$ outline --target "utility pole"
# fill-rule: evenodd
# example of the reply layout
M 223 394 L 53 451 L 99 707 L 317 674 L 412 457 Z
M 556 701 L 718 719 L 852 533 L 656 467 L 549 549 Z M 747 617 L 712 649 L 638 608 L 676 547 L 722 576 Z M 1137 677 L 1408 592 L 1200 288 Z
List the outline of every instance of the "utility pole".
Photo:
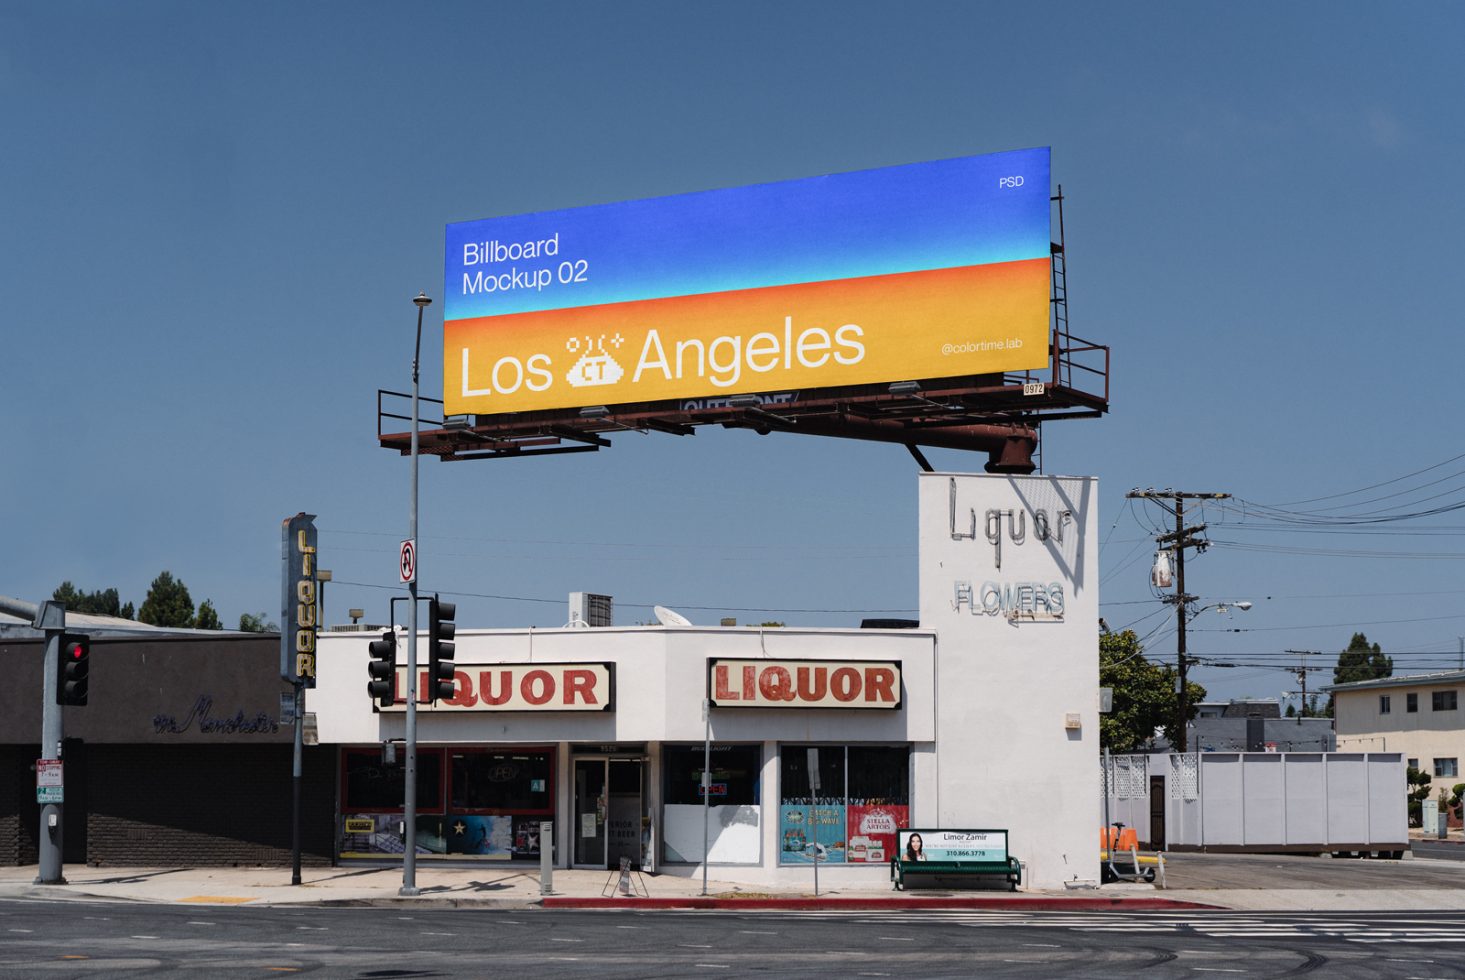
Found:
M 1309 670 L 1318 669 L 1308 667 L 1306 657 L 1314 655 L 1320 655 L 1320 651 L 1300 650 L 1289 650 L 1283 651 L 1289 654 L 1299 655 L 1300 659 L 1299 667 L 1294 670 L 1299 682 L 1302 701 L 1302 708 L 1298 713 L 1297 722 L 1299 726 L 1308 709 L 1307 695 L 1307 674 Z
M 1186 527 L 1184 523 L 1184 501 L 1188 499 L 1199 500 L 1229 499 L 1231 494 L 1175 491 L 1135 490 L 1126 495 L 1129 499 L 1172 500 L 1175 520 L 1175 532 L 1157 536 L 1155 540 L 1163 548 L 1168 545 L 1175 555 L 1175 595 L 1165 600 L 1175 604 L 1177 619 L 1177 722 L 1176 751 L 1187 752 L 1187 736 L 1188 708 L 1186 687 L 1188 670 L 1186 631 L 1189 604 L 1197 598 L 1185 592 L 1184 560 L 1186 548 L 1193 548 L 1202 553 L 1210 543 L 1199 536 L 1207 527 L 1203 524 Z

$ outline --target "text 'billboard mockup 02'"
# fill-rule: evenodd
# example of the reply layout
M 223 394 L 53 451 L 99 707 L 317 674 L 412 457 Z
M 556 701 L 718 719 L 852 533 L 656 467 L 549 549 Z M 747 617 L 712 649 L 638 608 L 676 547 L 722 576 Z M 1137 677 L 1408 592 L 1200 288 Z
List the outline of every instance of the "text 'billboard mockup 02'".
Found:
M 1050 286 L 1050 151 L 1038 148 L 699 193 L 451 224 L 446 233 L 444 396 L 447 414 L 491 414 L 1037 369 L 1047 364 Z

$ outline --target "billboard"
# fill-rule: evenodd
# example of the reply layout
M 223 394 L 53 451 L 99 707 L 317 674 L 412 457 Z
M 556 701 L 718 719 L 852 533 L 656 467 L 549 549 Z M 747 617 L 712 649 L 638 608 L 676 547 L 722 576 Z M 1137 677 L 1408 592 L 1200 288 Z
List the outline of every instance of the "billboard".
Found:
M 1028 370 L 1047 365 L 1050 301 L 1049 148 L 1036 148 L 682 195 L 450 224 L 446 231 L 444 357 L 444 407 L 448 415 L 506 413 Z

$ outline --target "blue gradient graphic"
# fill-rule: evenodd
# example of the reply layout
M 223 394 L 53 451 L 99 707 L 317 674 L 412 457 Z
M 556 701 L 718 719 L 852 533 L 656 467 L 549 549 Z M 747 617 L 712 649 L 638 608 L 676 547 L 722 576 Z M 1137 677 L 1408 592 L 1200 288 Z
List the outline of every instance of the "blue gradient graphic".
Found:
M 450 320 L 1040 258 L 1050 255 L 1050 149 L 1045 147 L 711 191 L 450 224 L 446 227 L 445 319 Z M 546 239 L 559 234 L 558 255 L 464 265 L 465 242 L 521 243 Z M 514 268 L 521 273 L 548 268 L 553 280 L 545 287 L 464 294 L 463 273 L 505 274 Z M 584 261 L 584 282 L 560 282 L 560 263 Z M 999 184 L 999 180 L 1021 176 L 1021 187 Z

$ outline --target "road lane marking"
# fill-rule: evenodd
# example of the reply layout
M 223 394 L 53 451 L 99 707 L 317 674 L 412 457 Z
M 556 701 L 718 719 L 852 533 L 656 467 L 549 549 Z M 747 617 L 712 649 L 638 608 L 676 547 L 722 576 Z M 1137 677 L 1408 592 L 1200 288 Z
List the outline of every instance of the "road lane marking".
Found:
M 779 934 L 775 931 L 745 930 L 739 930 L 740 934 L 759 935 L 777 935 Z
M 706 963 L 693 963 L 694 967 L 705 968 L 726 969 L 730 968 L 730 964 Z
M 1062 947 L 1058 944 L 1025 943 L 1020 945 L 1027 947 L 1042 948 L 1060 948 Z
M 678 944 L 680 948 L 689 948 L 708 949 L 715 948 L 710 944 Z
M 912 942 L 916 941 L 913 937 L 879 936 L 878 939 L 888 941 L 903 941 Z
M 551 937 L 550 941 L 561 942 L 576 943 L 583 942 L 583 939 L 575 938 L 571 938 Z

